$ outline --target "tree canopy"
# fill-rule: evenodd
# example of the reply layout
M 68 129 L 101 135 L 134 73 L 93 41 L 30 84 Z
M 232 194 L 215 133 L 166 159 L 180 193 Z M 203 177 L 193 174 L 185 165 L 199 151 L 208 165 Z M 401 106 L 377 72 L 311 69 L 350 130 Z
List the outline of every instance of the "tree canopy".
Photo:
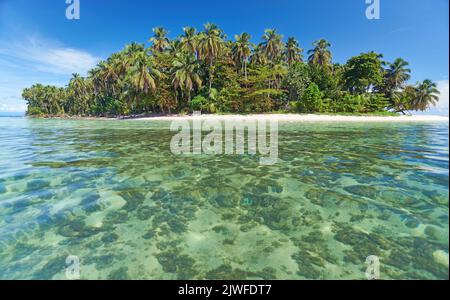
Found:
M 325 112 L 364 113 L 384 111 L 405 112 L 413 110 L 425 110 L 437 103 L 439 92 L 432 81 L 428 80 L 412 85 L 407 83 L 412 74 L 408 63 L 400 57 L 391 63 L 384 61 L 382 55 L 371 51 L 352 57 L 343 65 L 334 63 L 330 42 L 324 39 L 314 42 L 305 63 L 301 43 L 294 37 L 285 38 L 274 29 L 266 29 L 259 43 L 253 44 L 251 35 L 245 32 L 230 40 L 217 25 L 208 22 L 201 31 L 191 27 L 184 27 L 180 36 L 172 40 L 168 38 L 168 31 L 162 27 L 154 28 L 149 45 L 132 43 L 95 66 L 85 77 L 75 73 L 65 88 L 36 84 L 24 90 L 22 96 L 28 103 L 28 114 L 40 116 L 120 116 L 159 113 L 188 113 L 198 109 L 209 113 L 224 112 L 244 113 L 255 112 L 284 111 L 306 113 Z

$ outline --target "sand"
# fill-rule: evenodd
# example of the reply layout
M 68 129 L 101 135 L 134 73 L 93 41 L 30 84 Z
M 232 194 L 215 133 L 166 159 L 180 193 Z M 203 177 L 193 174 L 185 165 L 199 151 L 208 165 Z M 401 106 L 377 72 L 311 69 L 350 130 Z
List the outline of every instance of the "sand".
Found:
M 305 122 L 449 122 L 449 117 L 441 116 L 416 116 L 349 116 L 327 115 L 317 115 L 287 114 L 255 114 L 253 115 L 204 115 L 194 117 L 204 120 L 212 119 L 221 120 L 275 120 L 282 121 Z M 186 115 L 173 115 L 171 116 L 150 117 L 144 118 L 139 118 L 134 120 L 160 120 L 164 121 L 183 120 L 192 120 L 194 116 Z

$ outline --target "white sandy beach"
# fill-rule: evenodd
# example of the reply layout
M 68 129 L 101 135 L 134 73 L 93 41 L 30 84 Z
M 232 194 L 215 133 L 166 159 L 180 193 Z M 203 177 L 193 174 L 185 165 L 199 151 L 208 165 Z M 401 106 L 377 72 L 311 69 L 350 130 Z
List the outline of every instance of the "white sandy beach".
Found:
M 138 121 L 147 120 L 160 120 L 164 121 L 183 120 L 191 120 L 194 118 L 205 120 L 211 119 L 222 120 L 273 120 L 299 122 L 449 122 L 449 117 L 429 115 L 413 116 L 354 116 L 322 115 L 315 115 L 311 114 L 306 115 L 296 114 L 255 114 L 251 115 L 203 115 L 194 117 L 190 115 L 177 115 L 169 116 L 151 117 L 134 119 Z

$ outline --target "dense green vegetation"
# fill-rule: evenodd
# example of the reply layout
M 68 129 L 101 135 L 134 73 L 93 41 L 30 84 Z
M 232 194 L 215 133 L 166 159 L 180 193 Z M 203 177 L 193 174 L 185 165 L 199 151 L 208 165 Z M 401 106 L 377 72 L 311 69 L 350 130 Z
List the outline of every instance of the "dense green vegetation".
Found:
M 407 83 L 411 76 L 407 62 L 400 58 L 391 63 L 385 62 L 382 55 L 374 52 L 363 53 L 349 59 L 345 65 L 334 64 L 329 42 L 323 39 L 316 41 L 304 62 L 303 50 L 296 39 L 290 36 L 284 44 L 283 37 L 273 29 L 266 30 L 259 45 L 253 45 L 249 34 L 236 35 L 232 42 L 215 24 L 206 24 L 202 33 L 191 27 L 184 28 L 182 36 L 170 41 L 164 28 L 155 28 L 150 47 L 133 43 L 101 62 L 84 77 L 75 73 L 66 88 L 37 84 L 23 91 L 23 98 L 28 101 L 28 115 L 117 116 L 162 113 L 187 113 L 197 109 L 207 113 L 236 113 L 286 111 L 302 113 L 370 113 L 387 111 L 402 112 L 413 110 L 425 110 L 438 101 L 436 84 L 428 80 L 412 85 Z

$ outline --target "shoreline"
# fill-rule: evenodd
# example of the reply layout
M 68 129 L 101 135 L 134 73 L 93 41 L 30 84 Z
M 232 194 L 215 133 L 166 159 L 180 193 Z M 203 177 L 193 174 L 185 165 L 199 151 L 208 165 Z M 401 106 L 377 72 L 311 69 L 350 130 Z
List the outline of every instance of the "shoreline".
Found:
M 164 121 L 187 120 L 197 119 L 206 120 L 218 120 L 222 121 L 231 120 L 273 120 L 291 122 L 449 122 L 449 116 L 429 115 L 408 115 L 388 116 L 366 115 L 338 115 L 298 114 L 250 114 L 246 115 L 232 114 L 228 115 L 208 114 L 198 116 L 173 114 L 173 115 L 138 116 L 134 117 L 88 117 L 72 116 L 38 117 L 28 116 L 28 118 L 50 120 L 79 120 L 130 121 Z
M 427 116 L 371 116 L 320 115 L 310 114 L 305 115 L 301 114 L 250 114 L 248 115 L 203 115 L 195 117 L 191 115 L 180 115 L 160 116 L 125 119 L 123 120 L 146 121 L 152 120 L 161 121 L 188 120 L 196 119 L 207 120 L 219 120 L 223 121 L 230 120 L 273 120 L 293 122 L 449 122 L 449 117 L 433 115 Z

